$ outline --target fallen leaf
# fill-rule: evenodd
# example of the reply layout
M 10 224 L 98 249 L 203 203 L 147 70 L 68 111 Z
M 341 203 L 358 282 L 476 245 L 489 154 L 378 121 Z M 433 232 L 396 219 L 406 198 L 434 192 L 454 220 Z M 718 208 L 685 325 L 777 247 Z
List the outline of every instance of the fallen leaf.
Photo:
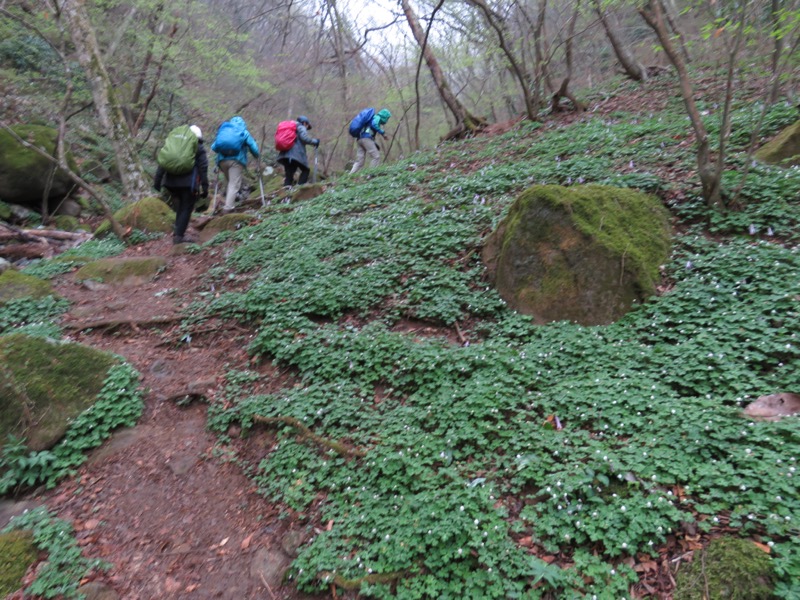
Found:
M 532 540 L 532 536 L 526 536 L 521 538 L 518 542 L 520 546 L 525 547 L 531 547 L 533 544 Z
M 226 545 L 230 538 L 225 538 L 217 545 L 220 547 Z
M 769 554 L 771 553 L 771 549 L 768 545 L 761 543 L 757 542 L 753 542 L 757 547 L 766 553 Z
M 331 531 L 333 527 L 334 523 L 334 520 L 329 520 L 329 521 L 326 526 L 326 530 L 328 531 Z
M 241 543 L 241 550 L 245 550 L 248 549 L 254 536 L 254 533 L 246 537 Z

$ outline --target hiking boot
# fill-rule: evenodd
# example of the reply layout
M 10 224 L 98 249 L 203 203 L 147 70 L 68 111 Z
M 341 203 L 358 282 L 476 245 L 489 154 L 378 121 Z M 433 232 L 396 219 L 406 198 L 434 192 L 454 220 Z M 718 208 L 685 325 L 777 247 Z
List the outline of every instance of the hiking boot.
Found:
M 186 240 L 184 236 L 174 235 L 173 234 L 172 243 L 176 245 L 179 244 L 186 243 Z

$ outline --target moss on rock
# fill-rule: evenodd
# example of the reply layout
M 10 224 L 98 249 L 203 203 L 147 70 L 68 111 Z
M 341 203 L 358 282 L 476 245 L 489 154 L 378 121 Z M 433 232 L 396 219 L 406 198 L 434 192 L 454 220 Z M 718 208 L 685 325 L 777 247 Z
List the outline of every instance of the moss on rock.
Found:
M 24 146 L 5 130 L 0 130 L 0 196 L 7 202 L 35 208 L 39 207 L 53 165 L 50 161 Z M 53 128 L 39 125 L 19 125 L 11 128 L 18 136 L 53 155 L 55 150 L 57 130 Z M 73 189 L 73 183 L 65 171 L 57 170 L 53 180 L 49 194 L 50 199 L 61 199 Z M 67 158 L 70 169 L 77 173 L 77 165 L 69 152 Z
M 158 256 L 153 257 L 131 258 L 106 258 L 91 262 L 80 268 L 75 275 L 76 280 L 95 280 L 108 283 L 135 284 L 151 280 L 168 265 L 165 257 Z
M 159 198 L 155 197 L 146 197 L 139 201 L 126 205 L 114 214 L 115 219 L 124 227 L 140 230 L 147 233 L 159 232 L 168 233 L 173 230 L 176 215 L 168 205 Z M 94 234 L 98 237 L 102 237 L 111 233 L 110 223 L 106 219 L 97 228 Z
M 777 136 L 756 151 L 755 158 L 764 163 L 787 167 L 800 165 L 800 120 L 794 124 L 781 131 Z
M 244 213 L 233 213 L 214 218 L 205 225 L 200 234 L 200 240 L 204 242 L 209 240 L 219 233 L 225 231 L 234 231 L 250 223 L 254 217 Z
M 38 554 L 31 532 L 27 531 L 12 531 L 5 533 L 0 533 L 0 597 L 4 597 L 20 588 L 24 576 L 28 568 L 36 561 Z
M 76 217 L 67 215 L 56 215 L 53 219 L 54 224 L 57 229 L 64 231 L 68 231 L 72 232 L 78 230 L 80 226 L 80 222 Z
M 20 272 L 12 269 L 10 269 L 0 274 L 0 306 L 12 300 L 29 297 L 34 298 L 39 298 L 52 295 L 53 291 L 51 285 L 46 281 Z
M 695 553 L 694 560 L 677 574 L 674 600 L 766 600 L 772 597 L 774 573 L 770 557 L 750 541 L 738 538 L 724 537 L 713 540 L 705 550 Z
M 547 185 L 532 187 L 521 194 L 510 209 L 507 217 L 488 238 L 483 251 L 483 258 L 501 296 L 515 309 L 535 317 L 538 322 L 570 320 L 585 324 L 606 324 L 620 318 L 634 304 L 654 293 L 659 277 L 659 267 L 668 258 L 671 240 L 668 213 L 656 198 L 634 190 L 596 185 L 569 187 Z
M 31 449 L 40 450 L 52 447 L 64 434 L 71 420 L 94 403 L 111 366 L 120 362 L 115 356 L 75 343 L 64 343 L 44 338 L 14 334 L 0 337 L 0 393 L 5 401 L 0 406 L 0 439 L 5 440 L 9 434 L 24 438 Z
M 13 213 L 10 206 L 4 202 L 0 200 L 0 220 L 9 221 L 13 215 Z

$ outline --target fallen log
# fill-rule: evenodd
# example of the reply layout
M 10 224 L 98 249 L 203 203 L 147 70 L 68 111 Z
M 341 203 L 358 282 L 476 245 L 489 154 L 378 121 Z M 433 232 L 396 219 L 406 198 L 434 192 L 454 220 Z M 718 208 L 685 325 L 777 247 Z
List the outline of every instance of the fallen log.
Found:
M 87 240 L 93 237 L 93 234 L 86 232 L 72 232 L 60 230 L 44 229 L 24 229 L 20 231 L 27 235 L 31 235 L 37 237 L 49 238 L 51 239 L 72 241 Z

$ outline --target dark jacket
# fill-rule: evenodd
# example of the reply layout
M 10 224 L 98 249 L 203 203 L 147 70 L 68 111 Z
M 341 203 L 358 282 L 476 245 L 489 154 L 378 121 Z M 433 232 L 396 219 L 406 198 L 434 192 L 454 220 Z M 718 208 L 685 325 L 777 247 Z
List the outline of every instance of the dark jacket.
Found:
M 181 175 L 174 175 L 167 173 L 160 165 L 157 170 L 154 179 L 154 186 L 156 190 L 160 190 L 162 185 L 169 190 L 180 188 L 188 188 L 193 192 L 198 192 L 201 187 L 203 195 L 207 194 L 209 185 L 208 180 L 208 160 L 205 148 L 202 140 L 200 140 L 198 146 L 195 158 L 195 164 L 193 170 L 189 173 Z
M 280 164 L 286 165 L 290 161 L 296 162 L 308 169 L 308 160 L 305 145 L 318 145 L 319 139 L 311 138 L 306 127 L 299 122 L 297 124 L 297 137 L 292 147 L 287 151 L 279 153 L 277 160 Z

